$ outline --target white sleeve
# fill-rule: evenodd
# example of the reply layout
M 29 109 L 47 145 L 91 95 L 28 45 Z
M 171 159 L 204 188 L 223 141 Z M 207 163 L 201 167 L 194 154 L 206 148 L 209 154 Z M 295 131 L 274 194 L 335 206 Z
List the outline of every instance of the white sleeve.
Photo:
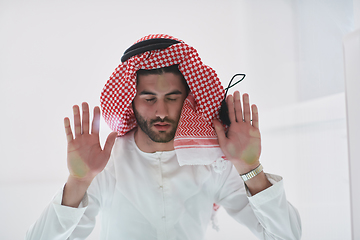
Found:
M 93 196 L 89 197 L 87 193 L 84 196 L 78 208 L 75 208 L 61 205 L 63 190 L 62 188 L 55 196 L 52 201 L 43 212 L 40 217 L 29 229 L 24 240 L 60 240 L 85 239 L 90 234 L 94 227 L 95 223 L 95 218 L 98 212 L 99 206 Z
M 274 185 L 252 196 L 247 192 L 245 185 L 234 167 L 221 178 L 223 178 L 221 186 L 217 196 L 217 204 L 223 206 L 229 215 L 233 217 L 238 222 L 246 226 L 260 239 L 282 239 L 293 240 L 301 238 L 301 223 L 299 213 L 286 199 L 285 191 L 283 185 L 283 181 L 281 177 L 275 175 L 267 174 L 266 175 L 269 181 Z
M 55 196 L 52 201 L 43 212 L 40 217 L 29 229 L 24 240 L 82 240 L 87 238 L 91 233 L 94 228 L 97 216 L 101 207 L 102 207 L 107 199 L 111 199 L 108 194 L 112 194 L 115 184 L 115 180 L 113 166 L 113 155 L 111 155 L 108 163 L 104 170 L 95 177 L 84 196 L 78 208 L 74 208 L 61 205 L 63 190 L 62 188 Z

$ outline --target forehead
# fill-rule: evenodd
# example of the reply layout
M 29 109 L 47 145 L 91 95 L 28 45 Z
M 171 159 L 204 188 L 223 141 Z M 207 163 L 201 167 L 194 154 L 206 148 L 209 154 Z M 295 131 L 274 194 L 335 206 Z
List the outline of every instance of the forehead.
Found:
M 174 90 L 178 90 L 183 91 L 185 88 L 184 84 L 183 84 L 181 76 L 173 74 L 174 73 L 165 73 L 161 74 L 155 74 L 143 75 L 139 75 L 137 79 L 137 91 L 150 90 L 158 92 L 166 92 Z

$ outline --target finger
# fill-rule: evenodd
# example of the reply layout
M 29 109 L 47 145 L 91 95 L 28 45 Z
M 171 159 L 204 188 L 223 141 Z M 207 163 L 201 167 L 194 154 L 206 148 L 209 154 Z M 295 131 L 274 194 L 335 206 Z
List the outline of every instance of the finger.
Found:
M 67 141 L 68 143 L 72 141 L 73 140 L 73 136 L 70 124 L 70 122 L 69 118 L 65 117 L 67 118 L 64 118 L 64 124 L 65 130 Z
M 103 151 L 106 156 L 109 157 L 111 153 L 112 148 L 115 142 L 115 140 L 117 136 L 117 132 L 113 132 L 109 134 L 105 143 Z
M 81 126 L 80 113 L 79 106 L 75 105 L 76 106 L 73 106 L 74 122 L 75 137 L 77 137 L 81 135 Z
M 226 139 L 226 137 L 224 129 L 222 125 L 218 120 L 214 119 L 213 121 L 215 129 L 215 133 L 216 132 L 220 147 L 224 145 L 225 145 Z
M 87 103 L 85 102 L 83 102 L 82 105 L 82 133 L 84 134 L 88 134 L 89 132 L 89 107 Z
M 239 91 L 235 91 L 234 94 L 234 103 L 235 113 L 236 121 L 241 122 L 242 122 L 243 118 L 242 109 L 241 104 L 240 95 Z
M 100 111 L 99 107 L 95 107 L 94 110 L 92 125 L 91 133 L 93 134 L 97 134 L 97 135 L 99 134 L 100 122 Z
M 252 109 L 252 124 L 255 128 L 259 129 L 259 124 L 258 111 L 257 107 L 254 103 L 251 107 Z
M 234 107 L 233 97 L 232 95 L 228 95 L 227 100 L 228 109 L 230 122 L 236 122 L 235 112 Z
M 247 94 L 243 94 L 243 107 L 244 117 L 244 121 L 250 123 L 251 115 L 250 110 L 249 99 L 249 95 Z

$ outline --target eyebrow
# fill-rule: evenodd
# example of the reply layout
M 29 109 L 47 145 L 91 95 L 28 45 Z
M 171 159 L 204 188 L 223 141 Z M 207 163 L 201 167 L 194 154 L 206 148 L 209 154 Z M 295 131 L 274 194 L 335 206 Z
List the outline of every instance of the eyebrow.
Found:
M 178 90 L 175 90 L 169 93 L 165 94 L 165 96 L 174 95 L 181 95 L 182 93 L 182 92 Z M 152 95 L 156 96 L 157 94 L 154 93 L 149 91 L 143 90 L 145 91 L 140 92 L 139 95 Z

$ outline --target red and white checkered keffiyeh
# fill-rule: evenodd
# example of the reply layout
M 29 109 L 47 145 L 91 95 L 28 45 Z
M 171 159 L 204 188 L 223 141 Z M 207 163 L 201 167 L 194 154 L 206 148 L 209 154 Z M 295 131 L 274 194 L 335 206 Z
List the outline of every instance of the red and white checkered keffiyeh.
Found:
M 136 72 L 140 69 L 153 69 L 167 67 L 173 65 L 178 64 L 180 71 L 185 78 L 191 91 L 184 103 L 174 140 L 174 146 L 180 166 L 185 165 L 207 165 L 212 164 L 217 172 L 221 172 L 225 166 L 225 157 L 220 148 L 218 142 L 215 132 L 212 126 L 212 121 L 214 118 L 219 119 L 219 109 L 225 94 L 224 89 L 214 70 L 208 66 L 203 64 L 196 50 L 182 41 L 171 36 L 160 34 L 152 34 L 139 39 L 137 42 L 150 39 L 159 38 L 164 38 L 176 40 L 180 42 L 165 49 L 148 51 L 132 57 L 119 65 L 115 70 L 106 84 L 101 94 L 101 104 L 103 117 L 112 130 L 118 132 L 118 136 L 122 136 L 137 126 L 134 114 L 130 106 L 136 94 Z

